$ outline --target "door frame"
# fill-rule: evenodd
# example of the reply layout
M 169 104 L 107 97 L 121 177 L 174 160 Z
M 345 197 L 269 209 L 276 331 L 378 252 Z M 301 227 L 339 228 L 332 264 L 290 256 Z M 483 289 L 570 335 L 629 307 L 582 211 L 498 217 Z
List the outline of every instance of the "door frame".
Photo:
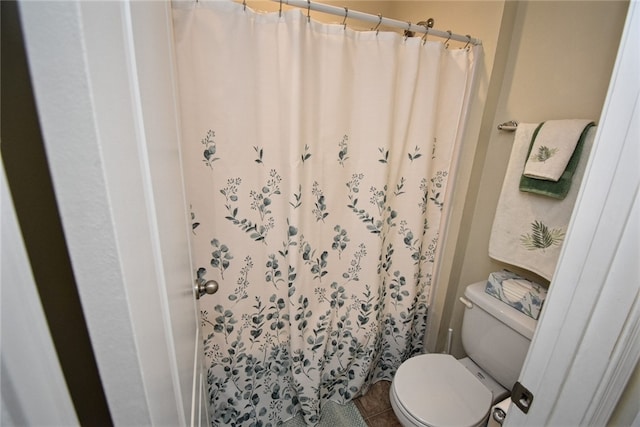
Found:
M 63 374 L 43 310 L 5 175 L 4 163 L 0 154 L 0 249 L 0 279 L 2 295 L 0 310 L 1 317 L 0 374 L 1 383 L 0 424 L 7 425 L 80 425 Z
M 139 348 L 143 340 L 156 339 L 166 344 L 168 331 L 165 324 L 148 321 L 149 312 L 131 303 L 135 298 L 146 299 L 149 309 L 156 315 L 166 309 L 158 298 L 152 298 L 156 288 L 127 286 L 141 277 L 152 283 L 159 275 L 157 253 L 147 247 L 154 240 L 140 222 L 154 214 L 143 198 L 125 197 L 146 187 L 139 176 L 145 169 L 139 162 L 134 177 L 117 187 L 109 178 L 126 170 L 107 170 L 103 157 L 111 155 L 138 159 L 139 128 L 120 126 L 124 138 L 135 141 L 129 152 L 111 153 L 103 143 L 105 129 L 97 125 L 104 118 L 93 103 L 111 87 L 91 73 L 87 57 L 89 39 L 109 42 L 109 38 L 87 22 L 80 1 L 33 3 L 24 0 L 20 6 L 35 92 L 54 183 L 88 326 L 113 419 L 116 424 L 154 424 L 165 411 L 169 416 L 158 424 L 166 424 L 181 418 L 173 374 L 155 379 L 149 371 L 147 362 L 172 370 L 169 356 L 160 354 L 155 362 Z M 638 123 L 638 117 L 617 116 L 620 105 L 613 89 L 624 74 L 633 75 L 620 57 L 614 70 L 613 85 L 600 123 L 599 140 L 607 138 L 607 152 L 601 147 L 594 150 L 569 234 L 554 280 L 568 285 L 552 289 L 520 381 L 535 391 L 536 398 L 528 417 L 516 410 L 509 411 L 507 425 L 536 425 L 535 413 L 551 409 L 550 414 L 567 413 L 598 396 L 604 406 L 587 414 L 589 420 L 604 420 L 619 398 L 619 392 L 611 392 L 612 386 L 626 382 L 632 363 L 616 346 L 617 363 L 599 365 L 598 380 L 589 382 L 589 389 L 570 399 L 571 390 L 559 378 L 571 379 L 582 372 L 578 369 L 595 359 L 592 352 L 579 353 L 587 344 L 597 343 L 598 335 L 588 328 L 596 319 L 596 311 L 584 304 L 580 310 L 579 296 L 587 287 L 579 273 L 585 269 L 584 249 L 596 240 L 610 248 L 617 248 L 623 235 L 614 237 L 598 234 L 595 222 L 604 218 L 594 213 L 588 216 L 590 208 L 602 213 L 615 195 L 614 186 L 609 187 L 609 199 L 601 197 L 603 176 L 610 176 L 601 167 L 614 171 L 609 143 L 620 136 L 619 130 Z M 122 67 L 132 73 L 131 40 L 125 40 L 118 46 L 105 46 L 106 51 L 97 52 L 93 46 L 91 53 L 112 55 L 113 67 Z M 606 304 L 600 279 L 597 292 L 591 287 L 591 300 L 599 316 L 617 315 L 616 305 Z M 131 117 L 141 118 L 125 95 L 106 114 L 111 117 L 126 116 L 122 123 L 129 124 Z M 139 236 L 146 244 L 145 248 L 129 247 L 128 237 L 119 226 L 133 222 L 140 225 Z M 621 46 L 627 46 L 627 55 L 633 56 L 638 38 L 631 40 L 629 18 Z M 108 34 L 122 38 L 122 28 L 132 28 L 124 12 Z M 630 344 L 637 339 L 637 332 L 621 326 L 613 335 Z M 581 322 L 560 323 L 555 314 L 564 314 L 581 310 Z M 145 266 L 144 270 L 133 272 L 126 253 L 136 253 L 136 267 Z M 628 11 L 638 29 L 637 7 L 631 1 Z M 86 207 L 96 214 L 88 218 L 77 213 Z M 59 69 L 58 58 L 64 58 L 71 69 Z M 128 80 L 119 82 L 127 95 L 130 88 Z M 90 256 L 96 253 L 105 254 L 98 260 Z M 573 345 L 563 345 L 561 338 L 570 340 Z M 71 111 L 63 109 L 62 105 L 74 105 Z M 597 191 L 599 196 L 592 199 L 589 195 Z M 574 301 L 567 309 L 566 300 Z
M 19 8 L 35 98 L 56 197 L 77 285 L 103 386 L 114 425 L 162 425 L 181 426 L 198 424 L 207 412 L 199 410 L 202 383 L 198 323 L 188 240 L 190 227 L 182 183 L 179 129 L 173 63 L 173 42 L 170 2 L 89 2 L 75 0 L 62 2 L 42 2 L 20 1 Z M 190 342 L 187 349 L 175 344 L 178 339 Z M 189 316 L 178 316 L 176 305 Z

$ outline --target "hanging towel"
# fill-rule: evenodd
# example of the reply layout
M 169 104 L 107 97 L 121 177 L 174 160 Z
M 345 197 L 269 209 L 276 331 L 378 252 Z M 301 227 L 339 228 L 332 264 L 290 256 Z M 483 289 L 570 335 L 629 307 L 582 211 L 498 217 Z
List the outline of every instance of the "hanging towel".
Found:
M 527 158 L 523 176 L 531 178 L 558 182 L 573 155 L 581 135 L 587 126 L 594 125 L 590 120 L 550 120 L 541 124 L 534 135 L 530 153 Z
M 586 136 L 590 128 L 596 125 L 592 122 L 588 122 L 585 126 L 580 135 L 572 155 L 566 167 L 557 181 L 532 178 L 526 175 L 527 166 L 525 169 L 525 174 L 521 175 L 519 187 L 520 191 L 530 192 L 562 200 L 568 194 L 576 168 L 580 160 Z M 545 123 L 542 123 L 534 132 L 527 156 L 526 166 L 532 163 L 531 155 L 535 145 L 538 140 L 537 136 Z
M 514 138 L 514 142 L 491 232 L 489 248 L 489 256 L 498 261 L 524 268 L 550 280 L 553 274 L 582 179 L 587 161 L 594 139 L 596 126 L 590 127 L 585 138 L 581 158 L 574 173 L 573 184 L 564 200 L 558 200 L 536 194 L 519 191 L 519 182 L 533 133 L 538 124 L 519 124 Z
M 534 319 L 538 319 L 542 306 L 547 294 L 547 290 L 540 285 L 507 270 L 498 272 L 494 272 L 490 274 L 485 287 L 485 292 Z

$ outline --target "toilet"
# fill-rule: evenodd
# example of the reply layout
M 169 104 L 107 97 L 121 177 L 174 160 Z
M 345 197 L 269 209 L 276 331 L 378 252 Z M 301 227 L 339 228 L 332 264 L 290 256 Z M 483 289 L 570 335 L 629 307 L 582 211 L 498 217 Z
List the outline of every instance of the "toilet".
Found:
M 537 321 L 486 293 L 485 288 L 486 280 L 469 285 L 465 290 L 465 297 L 460 299 L 465 306 L 461 336 L 463 347 L 468 357 L 458 360 L 448 354 L 423 354 L 408 359 L 398 368 L 390 388 L 390 401 L 397 418 L 404 427 L 442 427 L 446 426 L 469 427 L 486 425 L 492 405 L 505 399 L 517 380 L 536 326 Z

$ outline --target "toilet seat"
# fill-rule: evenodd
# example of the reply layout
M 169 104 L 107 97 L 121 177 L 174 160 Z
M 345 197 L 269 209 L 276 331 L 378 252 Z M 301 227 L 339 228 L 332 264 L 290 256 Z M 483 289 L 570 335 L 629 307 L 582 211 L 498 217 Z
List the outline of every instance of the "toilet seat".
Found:
M 397 371 L 392 383 L 392 396 L 402 413 L 417 426 L 443 426 L 472 427 L 483 424 L 489 413 L 492 401 L 492 394 L 478 379 L 451 355 L 434 353 L 416 356 L 404 362 Z

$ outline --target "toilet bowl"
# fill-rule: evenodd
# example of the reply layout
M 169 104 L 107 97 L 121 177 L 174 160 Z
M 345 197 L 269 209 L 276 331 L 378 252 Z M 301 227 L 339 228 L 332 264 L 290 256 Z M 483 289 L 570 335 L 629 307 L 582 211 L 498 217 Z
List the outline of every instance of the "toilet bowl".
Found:
M 462 324 L 461 340 L 468 357 L 457 360 L 451 355 L 434 353 L 415 356 L 402 363 L 394 376 L 390 390 L 390 402 L 398 420 L 406 427 L 465 427 L 484 426 L 488 420 L 492 404 L 505 399 L 516 382 L 534 332 L 537 321 L 484 292 L 486 282 L 479 282 L 468 286 L 465 291 L 465 298 L 460 299 L 466 306 Z
M 406 427 L 442 427 L 446 426 L 465 427 L 483 426 L 488 418 L 492 402 L 492 393 L 461 363 L 452 356 L 445 354 L 424 354 L 409 359 L 400 366 L 390 388 L 390 399 L 392 407 L 401 424 Z

